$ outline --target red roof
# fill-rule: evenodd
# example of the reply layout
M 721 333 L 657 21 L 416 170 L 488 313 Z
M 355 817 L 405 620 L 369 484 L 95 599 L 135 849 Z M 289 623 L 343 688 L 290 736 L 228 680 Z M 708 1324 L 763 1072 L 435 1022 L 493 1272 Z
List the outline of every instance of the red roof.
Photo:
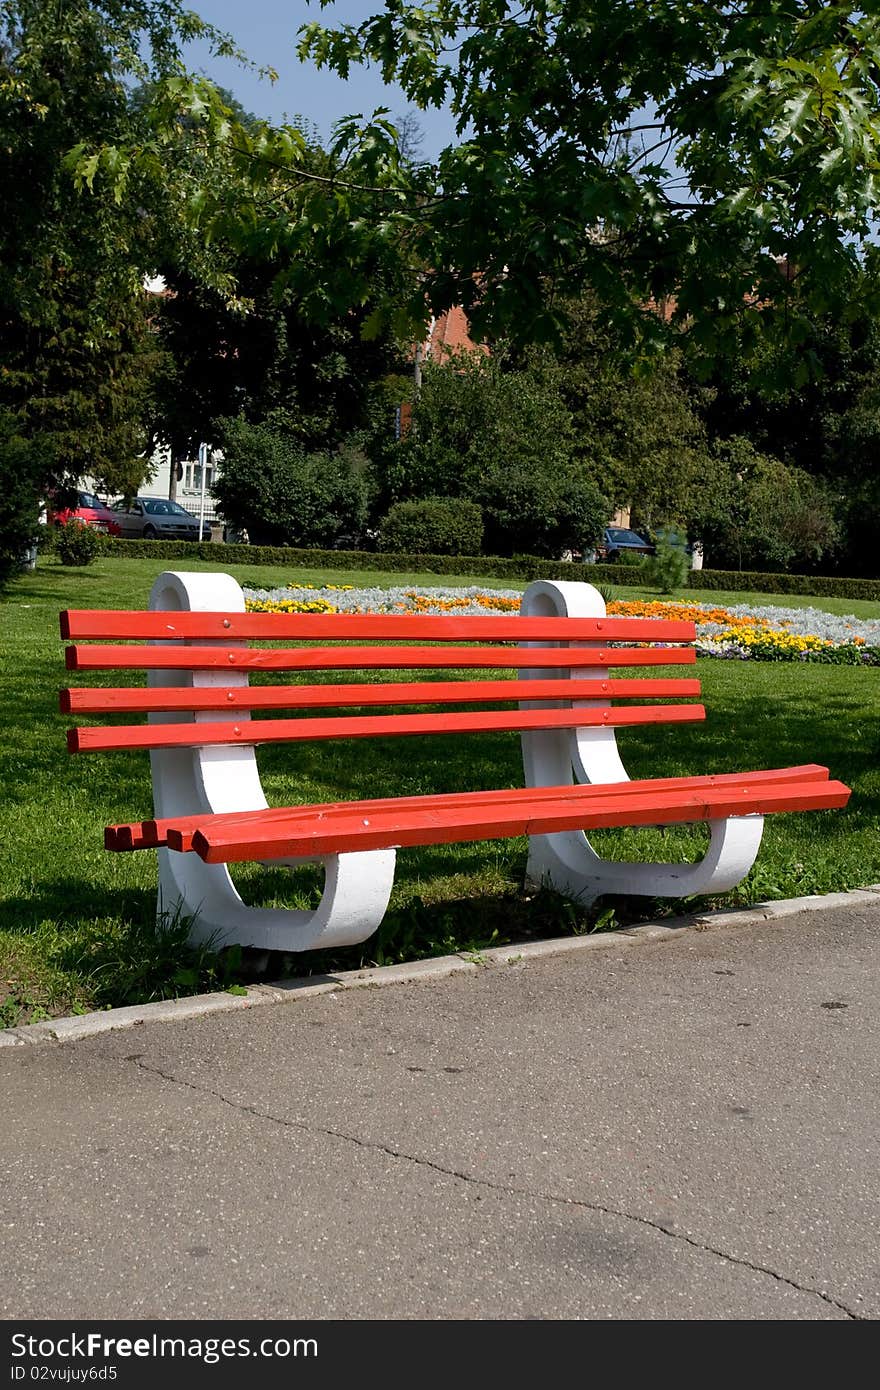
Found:
M 464 310 L 460 306 L 456 306 L 431 321 L 428 337 L 424 345 L 424 357 L 440 364 L 446 359 L 462 352 L 476 352 L 488 355 L 489 350 L 486 346 L 475 343 L 470 335 L 468 320 Z

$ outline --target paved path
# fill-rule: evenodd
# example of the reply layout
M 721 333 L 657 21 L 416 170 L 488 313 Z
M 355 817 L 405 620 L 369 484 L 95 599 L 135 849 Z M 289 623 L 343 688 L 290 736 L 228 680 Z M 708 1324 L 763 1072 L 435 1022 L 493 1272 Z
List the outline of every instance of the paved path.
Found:
M 683 932 L 664 942 L 626 943 L 425 983 L 314 996 L 243 1012 L 144 1026 L 80 1042 L 0 1049 L 0 1084 L 4 1094 L 0 1198 L 1 1316 L 13 1318 L 347 1317 L 362 1318 L 874 1318 L 880 1315 L 880 901 L 753 924 Z

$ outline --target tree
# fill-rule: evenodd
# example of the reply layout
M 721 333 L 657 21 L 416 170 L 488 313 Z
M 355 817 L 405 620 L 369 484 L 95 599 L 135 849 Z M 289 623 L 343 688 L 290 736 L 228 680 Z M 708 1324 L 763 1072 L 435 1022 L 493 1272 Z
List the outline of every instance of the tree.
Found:
M 876 573 L 880 522 L 880 475 L 875 464 L 880 455 L 880 260 L 875 247 L 851 276 L 851 285 L 843 307 L 802 315 L 802 332 L 797 343 L 741 344 L 726 362 L 719 362 L 711 378 L 706 423 L 710 438 L 747 437 L 755 448 L 815 477 L 837 496 L 836 510 L 843 523 L 843 537 L 834 559 L 847 574 Z
M 397 134 L 398 147 L 402 161 L 407 165 L 417 166 L 426 163 L 423 154 L 424 132 L 417 114 L 411 109 L 394 115 L 393 123 Z
M 712 395 L 706 421 L 715 437 L 744 433 L 760 448 L 808 471 L 838 477 L 859 474 L 880 437 L 880 419 L 876 412 L 880 374 L 880 259 L 876 247 L 867 252 L 864 265 L 852 269 L 842 308 L 808 314 L 806 305 L 801 305 L 801 330 L 795 343 L 755 345 L 741 341 L 726 362 L 719 362 L 710 380 Z
M 46 459 L 41 447 L 33 441 L 25 438 L 21 431 L 21 421 L 8 411 L 0 411 L 0 477 L 4 481 L 0 493 L 0 590 L 21 570 L 28 547 L 36 541 L 40 529 L 38 521 L 40 486 Z
M 42 301 L 52 322 L 11 314 L 5 319 L 0 355 L 3 403 L 19 412 L 24 433 L 39 444 L 46 462 L 42 482 L 43 491 L 76 482 L 88 474 L 102 492 L 135 493 L 150 468 L 146 456 L 150 440 L 144 425 L 152 376 L 163 355 L 151 326 L 146 296 L 142 292 L 119 302 L 114 328 L 102 333 L 90 314 L 88 277 L 72 274 L 53 288 L 59 297 L 54 304 Z
M 821 0 L 752 0 L 720 5 L 671 0 L 398 0 L 361 22 L 331 29 L 313 21 L 300 29 L 300 54 L 345 76 L 355 63 L 374 63 L 419 110 L 450 103 L 460 140 L 440 153 L 434 187 L 410 181 L 411 201 L 397 212 L 428 270 L 422 288 L 435 310 L 458 301 L 470 311 L 476 332 L 527 341 L 557 335 L 565 310 L 556 297 L 590 287 L 621 332 L 648 345 L 662 337 L 665 325 L 649 306 L 671 295 L 672 317 L 706 365 L 738 336 L 797 338 L 800 307 L 835 304 L 871 231 L 877 207 L 880 146 L 880 19 L 874 7 Z
M 335 127 L 329 172 L 310 168 L 305 132 L 237 121 L 215 86 L 185 74 L 179 62 L 179 35 L 208 29 L 171 0 L 73 0 L 64 13 L 111 15 L 115 52 L 132 63 L 134 22 L 157 29 L 152 66 L 160 73 L 143 125 L 92 132 L 70 158 L 78 181 L 112 200 L 159 176 L 170 186 L 194 236 L 260 250 L 277 261 L 280 283 L 294 287 L 307 317 L 323 323 L 355 306 L 366 309 L 365 332 L 389 325 L 402 337 L 433 312 L 458 302 L 470 311 L 476 335 L 524 342 L 557 337 L 566 312 L 560 299 L 590 287 L 624 345 L 649 348 L 678 328 L 703 369 L 743 338 L 797 341 L 804 313 L 837 303 L 871 233 L 878 195 L 880 15 L 836 0 L 746 0 L 734 5 L 697 4 L 694 0 L 505 0 L 393 0 L 382 13 L 332 31 L 312 22 L 301 29 L 300 54 L 345 75 L 356 62 L 375 63 L 418 110 L 450 102 L 460 137 L 430 166 L 410 159 L 385 111 L 345 118 Z M 376 269 L 403 265 L 411 272 L 405 299 L 396 278 L 376 276 Z M 6 9 L 50 10 L 38 0 L 4 0 Z M 665 302 L 670 323 L 650 306 Z
M 684 368 L 682 351 L 674 345 L 652 357 L 638 372 L 623 362 L 612 332 L 603 323 L 594 295 L 586 294 L 565 304 L 566 327 L 556 351 L 528 349 L 520 360 L 551 382 L 572 417 L 574 455 L 582 464 L 585 473 L 616 507 L 631 509 L 633 524 L 650 529 L 669 524 L 688 526 L 699 492 L 710 486 L 715 467 L 709 448 L 703 418 L 710 394 L 690 381 Z
M 413 405 L 412 424 L 406 435 L 379 460 L 379 505 L 431 496 L 477 495 L 488 469 L 498 468 L 549 473 L 567 470 L 573 445 L 572 419 L 555 386 L 532 371 L 505 371 L 503 361 L 476 353 L 460 354 L 445 364 L 426 363 L 422 387 Z
M 153 398 L 152 431 L 170 445 L 173 457 L 188 457 L 198 440 L 214 438 L 214 421 L 234 413 L 255 425 L 272 415 L 306 451 L 335 448 L 353 433 L 370 427 L 377 407 L 374 399 L 376 384 L 402 364 L 399 349 L 387 333 L 366 340 L 361 332 L 366 312 L 355 310 L 320 324 L 307 317 L 300 298 L 291 287 L 276 289 L 277 266 L 258 255 L 230 254 L 227 262 L 247 310 L 230 306 L 225 295 L 191 275 L 167 268 L 168 293 L 156 308 L 156 327 L 166 359 Z M 390 431 L 391 411 L 387 411 L 383 427 Z
M 790 568 L 811 571 L 835 549 L 839 533 L 833 502 L 826 488 L 805 472 L 756 451 L 747 439 L 733 437 L 717 447 L 721 467 L 712 489 L 701 493 L 696 524 L 712 567 L 787 572 Z
M 257 544 L 325 548 L 344 541 L 351 546 L 359 544 L 367 513 L 367 483 L 362 459 L 349 452 L 307 454 L 294 436 L 272 421 L 254 426 L 239 418 L 219 421 L 219 440 L 224 452 L 224 468 L 213 487 L 220 514 Z
M 107 490 L 129 493 L 149 474 L 149 443 L 160 438 L 182 454 L 216 417 L 240 409 L 251 420 L 285 412 L 284 426 L 307 451 L 329 446 L 368 421 L 370 387 L 397 361 L 379 325 L 362 334 L 378 289 L 391 298 L 391 278 L 400 274 L 400 250 L 376 222 L 371 192 L 363 192 L 359 222 L 351 198 L 335 199 L 334 182 L 380 177 L 384 154 L 353 129 L 333 151 L 322 151 L 305 122 L 270 131 L 225 91 L 184 71 L 181 46 L 195 36 L 209 37 L 217 52 L 235 53 L 233 44 L 174 0 L 0 0 L 0 170 L 6 195 L 0 238 L 0 402 L 18 413 L 25 434 L 42 441 L 53 468 L 41 481 L 45 490 L 89 475 Z M 146 302 L 144 275 L 162 270 L 174 296 Z M 383 138 L 393 166 L 402 160 L 390 125 Z M 290 170 L 294 158 L 302 161 L 304 179 Z
M 470 353 L 443 365 L 427 364 L 407 436 L 377 455 L 378 510 L 395 501 L 441 496 L 466 498 L 480 506 L 483 514 L 486 552 L 504 555 L 518 552 L 555 556 L 567 548 L 583 550 L 595 547 L 610 514 L 610 506 L 575 459 L 572 417 L 558 389 L 558 383 L 539 370 L 505 370 L 501 360 Z
M 4 189 L 4 213 L 0 229 L 0 402 L 19 413 L 24 434 L 40 440 L 53 469 L 42 485 L 90 474 L 110 490 L 132 490 L 145 475 L 143 416 L 150 372 L 159 357 L 142 285 L 164 246 L 207 266 L 179 217 L 181 183 L 192 168 L 191 137 L 182 124 L 167 142 L 166 159 L 119 172 L 112 184 L 98 177 L 99 157 L 89 151 L 103 143 L 133 144 L 151 140 L 155 113 L 149 106 L 132 101 L 128 81 L 149 76 L 172 81 L 178 71 L 181 42 L 198 34 L 215 33 L 173 0 L 67 0 L 61 5 L 39 0 L 2 0 L 0 7 L 0 175 Z

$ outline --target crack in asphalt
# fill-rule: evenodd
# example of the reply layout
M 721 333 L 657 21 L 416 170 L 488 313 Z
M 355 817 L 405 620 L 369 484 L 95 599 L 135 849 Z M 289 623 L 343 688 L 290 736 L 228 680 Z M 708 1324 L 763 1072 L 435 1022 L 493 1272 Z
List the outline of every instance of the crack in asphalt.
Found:
M 332 1138 L 434 1171 L 441 1175 L 507 1195 L 523 1196 L 553 1204 L 569 1206 L 613 1217 L 642 1226 L 685 1244 L 702 1253 L 715 1256 L 732 1264 L 769 1277 L 779 1283 L 799 1292 L 814 1296 L 841 1312 L 850 1320 L 867 1320 L 866 1316 L 855 1311 L 841 1301 L 819 1289 L 800 1284 L 769 1266 L 752 1262 L 714 1246 L 705 1244 L 684 1233 L 644 1216 L 603 1204 L 498 1182 L 441 1164 L 380 1142 L 363 1138 L 345 1131 L 310 1124 L 302 1120 L 292 1120 L 229 1098 L 221 1092 L 176 1076 L 144 1062 L 139 1054 L 123 1059 L 134 1063 L 140 1070 L 203 1095 L 211 1096 L 230 1108 L 283 1127 Z

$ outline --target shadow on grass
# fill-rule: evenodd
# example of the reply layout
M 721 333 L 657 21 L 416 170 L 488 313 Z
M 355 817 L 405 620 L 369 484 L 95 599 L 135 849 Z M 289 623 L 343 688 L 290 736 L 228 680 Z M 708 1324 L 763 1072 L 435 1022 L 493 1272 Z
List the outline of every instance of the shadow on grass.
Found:
M 90 567 L 71 567 L 47 560 L 39 565 L 34 575 L 29 577 L 27 585 L 7 593 L 6 598 L 13 603 L 31 603 L 38 600 L 44 600 L 58 605 L 58 610 L 78 607 L 81 594 L 105 587 L 109 583 L 103 570 Z
M 191 919 L 172 913 L 157 921 L 154 891 L 135 891 L 97 897 L 82 880 L 65 879 L 52 882 L 44 893 L 7 902 L 6 907 L 15 924 L 6 928 L 5 957 L 15 969 L 16 941 L 23 961 L 36 941 L 48 971 L 69 982 L 71 992 L 89 1009 L 124 1006 L 226 988 L 242 979 L 242 951 L 234 946 L 221 952 L 216 941 L 190 943 Z
M 5 898 L 0 908 L 0 929 L 12 935 L 23 935 L 54 928 L 62 941 L 64 931 L 76 936 L 94 923 L 147 923 L 155 916 L 156 890 L 129 888 L 121 890 L 97 889 L 93 881 L 84 878 L 68 876 L 45 879 L 29 893 Z
M 7 949 L 14 953 L 16 937 L 25 951 L 37 939 L 41 957 L 51 971 L 62 972 L 90 1009 L 124 1005 L 230 987 L 235 982 L 330 973 L 458 953 L 476 954 L 495 945 L 588 932 L 601 914 L 598 908 L 583 909 L 552 892 L 498 891 L 426 902 L 417 895 L 388 912 L 379 930 L 364 943 L 332 951 L 272 952 L 237 948 L 218 949 L 218 943 L 189 944 L 190 921 L 176 916 L 156 923 L 154 892 L 147 890 L 97 894 L 86 880 L 68 877 L 49 881 L 40 892 L 7 900 L 0 925 L 7 935 Z M 277 888 L 289 887 L 291 879 L 284 871 L 269 871 L 266 883 Z M 289 904 L 296 894 L 278 894 Z

